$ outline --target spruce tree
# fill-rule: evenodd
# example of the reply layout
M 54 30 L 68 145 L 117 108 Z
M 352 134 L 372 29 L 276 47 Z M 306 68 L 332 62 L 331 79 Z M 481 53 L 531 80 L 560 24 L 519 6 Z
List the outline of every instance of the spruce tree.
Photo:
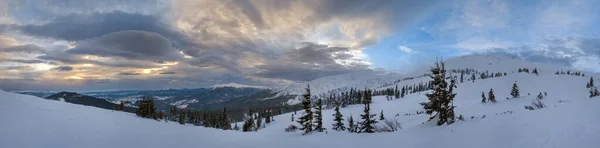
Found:
M 356 124 L 355 126 L 353 118 L 351 115 L 348 120 L 348 128 L 347 128 L 350 133 L 358 132 L 354 129 L 357 129 L 355 128 Z
M 375 130 L 374 124 L 378 123 L 377 122 L 376 120 L 372 119 L 372 116 L 375 116 L 375 114 L 370 114 L 371 95 L 371 91 L 369 90 L 368 89 L 365 93 L 363 104 L 364 104 L 364 108 L 363 112 L 364 112 L 361 116 L 361 117 L 363 120 L 364 121 L 360 122 L 361 126 L 360 128 L 360 132 L 372 133 L 376 131 Z
M 401 92 L 401 97 L 402 99 L 405 95 L 406 91 L 405 87 L 402 87 Z
M 184 125 L 185 123 L 185 117 L 183 113 L 180 113 L 179 115 L 179 119 L 178 120 L 179 124 L 180 124 Z
M 299 123 L 301 127 L 299 129 L 304 131 L 303 135 L 307 134 L 313 131 L 313 124 L 312 126 L 313 118 L 313 113 L 311 109 L 311 98 L 310 87 L 311 86 L 307 85 L 306 92 L 303 96 L 304 100 L 302 102 L 303 107 L 305 111 L 305 114 L 301 117 L 299 118 L 297 122 Z
M 338 131 L 343 131 L 347 128 L 344 127 L 343 119 L 344 121 L 343 116 L 340 112 L 339 109 L 339 105 L 337 105 L 335 109 L 333 110 L 335 110 L 335 114 L 333 114 L 335 123 L 334 122 L 333 127 L 332 129 Z
M 432 116 L 428 119 L 430 121 L 437 118 L 438 120 L 437 125 L 450 124 L 454 123 L 455 116 L 454 115 L 454 109 L 453 100 L 457 93 L 453 93 L 453 89 L 456 88 L 454 80 L 451 80 L 449 86 L 446 80 L 446 71 L 444 62 L 436 62 L 434 67 L 431 68 L 432 75 L 430 76 L 432 79 L 431 81 L 434 86 L 433 91 L 425 95 L 429 98 L 429 102 L 420 103 L 428 114 Z
M 322 132 L 326 129 L 324 127 L 323 129 L 322 116 L 322 100 L 320 99 L 319 98 L 315 104 L 315 110 L 313 119 L 314 121 L 314 131 L 318 132 Z
M 255 117 L 256 121 L 256 128 L 255 126 L 254 130 L 257 131 L 262 127 L 262 117 L 260 115 L 256 115 Z
M 225 107 L 222 113 L 221 112 L 220 120 L 221 124 L 220 122 L 220 128 L 226 130 L 231 130 L 231 126 L 229 117 L 228 117 L 226 108 Z
M 473 73 L 471 79 L 474 84 L 475 78 L 476 80 L 475 74 L 476 73 Z
M 246 118 L 242 128 L 242 131 L 245 132 L 253 131 L 253 129 L 255 126 L 254 122 L 253 115 L 252 111 L 250 110 L 246 116 Z
M 385 120 L 384 114 L 383 113 L 383 109 L 380 113 L 379 121 L 380 119 L 380 121 Z
M 514 99 L 515 98 L 520 97 L 520 95 L 518 87 L 516 81 L 515 81 L 512 88 L 511 95 Z
M 150 97 L 143 97 L 143 98 L 137 110 L 136 111 L 136 115 L 137 115 L 144 118 L 156 118 L 156 111 L 153 99 Z
M 589 82 L 586 87 L 586 88 L 590 88 L 594 87 L 594 84 L 593 77 L 591 77 Z
M 543 96 L 541 92 L 540 92 L 537 97 L 538 101 L 539 100 L 543 99 Z
M 485 96 L 485 93 L 483 92 L 481 93 L 482 101 L 480 102 L 485 103 L 486 103 L 486 99 L 487 100 Z
M 488 98 L 490 102 L 495 103 L 496 102 L 495 95 L 493 93 L 493 89 L 490 89 L 489 93 L 488 96 L 489 94 Z
M 268 110 L 265 114 L 265 124 L 269 124 L 271 121 L 271 112 L 269 111 Z

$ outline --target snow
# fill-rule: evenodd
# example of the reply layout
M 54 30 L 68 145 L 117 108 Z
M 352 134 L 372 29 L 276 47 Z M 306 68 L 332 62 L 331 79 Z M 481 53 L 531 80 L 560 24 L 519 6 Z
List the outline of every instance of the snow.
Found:
M 229 83 L 225 84 L 219 84 L 213 85 L 213 88 L 226 87 L 243 88 L 251 88 L 266 89 L 270 89 L 269 87 L 263 86 L 257 86 L 247 85 L 235 83 Z
M 175 106 L 181 109 L 187 108 L 188 105 L 191 104 L 199 102 L 197 99 L 194 99 L 190 100 L 180 100 L 169 104 Z
M 314 89 L 314 94 L 318 94 L 325 93 L 329 91 L 348 87 L 365 88 L 370 88 L 382 85 L 390 80 L 396 79 L 400 76 L 394 73 L 390 73 L 378 71 L 361 71 L 357 72 L 353 72 L 334 76 L 329 76 L 316 79 L 308 82 L 302 83 L 295 83 L 288 86 L 280 91 L 285 94 L 300 95 L 304 93 L 307 84 L 310 84 L 311 88 Z
M 65 99 L 61 97 L 62 98 L 57 98 L 60 100 L 58 101 L 65 102 Z
M 494 64 L 497 72 L 514 71 L 520 67 L 532 67 L 524 64 L 536 65 L 541 74 L 516 73 L 500 77 L 459 83 L 455 100 L 456 115 L 463 115 L 466 119 L 450 125 L 436 126 L 429 123 L 422 124 L 430 117 L 426 114 L 412 115 L 404 115 L 423 110 L 419 103 L 426 101 L 425 92 L 410 94 L 400 99 L 388 101 L 382 96 L 375 96 L 371 108 L 371 114 L 378 114 L 382 109 L 387 119 L 396 119 L 402 123 L 403 129 L 397 132 L 385 133 L 360 134 L 332 131 L 333 117 L 333 110 L 323 110 L 324 127 L 328 128 L 328 133 L 312 133 L 303 137 L 300 132 L 294 133 L 284 132 L 284 128 L 291 124 L 298 124 L 290 121 L 292 113 L 275 116 L 273 122 L 257 132 L 226 131 L 189 125 L 182 125 L 172 122 L 167 123 L 137 117 L 133 114 L 108 110 L 0 91 L 0 139 L 1 147 L 85 147 L 89 148 L 102 147 L 204 147 L 227 148 L 243 147 L 252 148 L 269 148 L 346 147 L 350 148 L 375 147 L 445 147 L 478 148 L 484 147 L 497 148 L 515 147 L 568 148 L 572 147 L 583 148 L 594 148 L 600 145 L 600 115 L 600 97 L 591 98 L 585 85 L 589 80 L 591 73 L 586 73 L 586 77 L 553 74 L 561 67 L 503 59 Z M 542 100 L 548 107 L 531 111 L 524 109 L 540 92 L 549 94 Z M 346 120 L 350 115 L 358 121 L 363 109 L 363 105 L 353 105 L 340 109 Z M 491 87 L 494 91 L 498 103 L 481 103 L 481 92 L 488 93 Z M 507 100 L 512 85 L 516 80 L 520 90 L 521 98 Z M 403 81 L 398 85 L 410 84 L 429 79 L 422 78 L 417 80 Z M 486 64 L 479 65 L 469 65 L 487 70 Z M 471 60 L 466 63 L 476 63 L 487 58 Z M 299 118 L 303 111 L 298 111 L 294 117 Z M 513 63 L 503 64 L 508 61 Z

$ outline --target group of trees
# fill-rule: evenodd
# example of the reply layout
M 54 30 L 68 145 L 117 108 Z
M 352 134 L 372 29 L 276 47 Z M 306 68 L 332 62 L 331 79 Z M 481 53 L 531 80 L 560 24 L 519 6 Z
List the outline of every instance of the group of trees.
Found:
M 268 110 L 250 109 L 246 114 L 244 119 L 244 123 L 242 126 L 242 131 L 245 132 L 253 131 L 257 131 L 262 128 L 264 128 L 265 124 L 268 124 L 274 121 L 276 121 L 272 118 L 276 115 L 274 111 L 272 110 Z M 263 123 L 264 120 L 264 125 Z
M 497 102 L 495 98 L 495 96 L 493 92 L 493 89 L 490 88 L 490 91 L 488 92 L 488 96 L 486 99 L 485 94 L 486 93 L 482 92 L 482 100 L 481 102 L 483 103 L 490 102 L 494 103 Z
M 360 93 L 360 102 L 364 105 L 363 114 L 361 114 L 361 122 L 355 122 L 352 116 L 348 119 L 348 127 L 345 126 L 343 121 L 345 120 L 343 114 L 339 111 L 342 104 L 337 104 L 334 110 L 335 112 L 332 126 L 332 130 L 341 131 L 347 130 L 351 132 L 362 133 L 372 133 L 377 131 L 375 125 L 379 121 L 375 120 L 376 114 L 371 114 L 371 110 L 370 105 L 372 102 L 373 90 L 367 90 Z M 323 132 L 327 129 L 323 127 L 323 119 L 322 115 L 323 111 L 323 104 L 321 103 L 321 99 L 316 99 L 316 103 L 312 103 L 313 100 L 311 95 L 310 86 L 307 86 L 306 93 L 302 95 L 303 99 L 301 103 L 303 107 L 304 113 L 296 121 L 299 125 L 298 129 L 303 131 L 303 136 L 312 132 Z M 286 131 L 297 128 L 293 125 L 287 128 Z M 385 119 L 382 111 L 379 118 L 382 120 Z
M 136 115 L 141 117 L 144 118 L 149 118 L 158 119 L 155 106 L 154 101 L 151 97 L 143 97 L 140 104 L 135 113 Z
M 584 73 L 578 71 L 572 72 L 571 70 L 567 70 L 566 72 L 562 70 L 555 72 L 555 75 L 572 75 L 585 77 L 585 73 Z
M 177 107 L 173 107 L 169 110 L 169 114 L 167 119 L 172 121 L 176 121 L 181 124 L 191 124 L 195 125 L 226 130 L 230 130 L 234 128 L 231 127 L 231 118 L 229 117 L 227 109 L 225 108 L 221 111 L 202 111 L 196 110 L 196 111 L 188 109 L 178 109 Z

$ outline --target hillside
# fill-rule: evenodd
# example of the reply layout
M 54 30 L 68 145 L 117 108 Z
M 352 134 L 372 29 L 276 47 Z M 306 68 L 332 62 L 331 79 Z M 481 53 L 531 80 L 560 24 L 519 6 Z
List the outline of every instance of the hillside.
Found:
M 422 109 L 417 103 L 424 101 L 425 97 L 419 94 L 412 94 L 400 99 L 386 101 L 384 97 L 374 97 L 373 112 L 377 113 L 382 109 L 388 119 L 395 118 L 402 122 L 403 130 L 391 133 L 357 134 L 332 131 L 303 136 L 299 133 L 284 133 L 283 128 L 290 124 L 291 113 L 274 117 L 275 121 L 257 132 L 246 133 L 233 131 L 225 131 L 193 126 L 182 126 L 171 122 L 167 123 L 136 117 L 132 114 L 88 107 L 4 92 L 0 92 L 0 112 L 9 113 L 3 115 L 3 122 L 0 122 L 0 133 L 5 133 L 0 139 L 0 143 L 8 147 L 182 147 L 196 146 L 211 147 L 372 147 L 396 145 L 404 147 L 437 147 L 441 145 L 448 147 L 590 147 L 600 144 L 596 139 L 600 136 L 600 129 L 595 123 L 600 122 L 600 117 L 596 115 L 599 111 L 600 98 L 588 99 L 585 87 L 580 85 L 585 83 L 586 79 L 581 77 L 548 75 L 544 76 L 536 76 L 528 74 L 516 75 L 461 84 L 457 90 L 458 95 L 455 104 L 458 106 L 456 112 L 465 116 L 466 120 L 447 126 L 436 126 L 429 124 L 421 124 L 429 117 L 425 115 L 405 115 Z M 543 101 L 549 107 L 533 111 L 525 110 L 522 105 L 528 105 L 534 95 L 529 96 L 525 93 L 542 91 L 549 92 Z M 500 102 L 493 104 L 481 104 L 479 93 L 493 87 Z M 519 81 L 523 97 L 513 100 L 501 99 L 507 96 L 511 81 Z M 356 120 L 362 111 L 362 105 L 354 105 L 341 109 L 345 117 L 352 115 Z M 332 122 L 331 109 L 324 112 L 324 125 L 329 129 Z M 556 83 L 548 79 L 560 79 L 561 85 L 550 85 Z
M 77 93 L 71 92 L 60 92 L 53 95 L 46 97 L 46 99 L 61 101 L 76 104 L 96 107 L 104 109 L 111 110 L 118 104 L 109 102 L 107 100 L 96 98 L 91 96 L 83 95 Z M 125 107 L 123 110 L 126 112 L 134 113 L 136 109 L 132 107 Z

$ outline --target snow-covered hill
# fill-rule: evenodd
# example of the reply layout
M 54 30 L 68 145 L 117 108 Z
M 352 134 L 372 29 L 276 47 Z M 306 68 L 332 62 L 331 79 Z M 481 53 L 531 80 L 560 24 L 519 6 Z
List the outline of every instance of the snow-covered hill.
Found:
M 287 94 L 296 95 L 300 95 L 304 93 L 306 87 L 308 83 L 313 90 L 315 91 L 311 93 L 317 94 L 326 93 L 332 90 L 347 88 L 370 88 L 382 85 L 386 83 L 394 80 L 400 77 L 400 75 L 395 73 L 391 73 L 379 71 L 363 71 L 359 72 L 354 72 L 338 75 L 319 78 L 308 82 L 292 84 L 282 89 L 280 93 Z
M 148 119 L 139 118 L 132 114 L 88 107 L 0 91 L 0 117 L 0 143 L 5 147 L 194 147 L 198 146 L 226 148 L 233 147 L 251 147 L 270 148 L 289 147 L 293 148 L 320 147 L 452 147 L 470 148 L 491 147 L 503 148 L 508 147 L 565 147 L 592 148 L 600 144 L 599 112 L 600 98 L 588 98 L 587 89 L 583 86 L 588 78 L 573 76 L 545 74 L 538 76 L 523 73 L 497 78 L 493 78 L 460 84 L 457 90 L 456 104 L 456 113 L 465 116 L 466 120 L 451 125 L 437 126 L 429 124 L 423 124 L 428 118 L 427 114 L 411 115 L 421 109 L 419 102 L 425 101 L 424 95 L 416 93 L 397 100 L 386 101 L 384 97 L 374 97 L 371 113 L 378 113 L 383 110 L 386 118 L 399 120 L 403 126 L 402 130 L 390 133 L 356 134 L 331 130 L 333 110 L 324 110 L 324 126 L 329 129 L 327 133 L 315 133 L 303 136 L 299 133 L 286 133 L 283 129 L 294 122 L 290 121 L 292 113 L 276 116 L 274 121 L 259 131 L 246 133 L 234 131 L 227 131 L 187 125 L 183 126 L 172 122 L 166 123 Z M 543 101 L 548 107 L 532 111 L 523 109 L 523 105 L 528 105 L 538 92 L 548 92 Z M 352 116 L 358 121 L 363 109 L 361 105 L 353 105 L 340 109 L 345 118 Z M 480 91 L 488 92 L 490 88 L 494 88 L 498 103 L 480 103 Z M 509 90 L 513 81 L 518 81 L 521 89 L 522 98 L 510 100 L 503 99 L 509 95 Z M 298 111 L 296 117 L 301 115 L 303 111 Z
M 324 126 L 329 130 L 325 133 L 313 133 L 303 136 L 299 133 L 288 133 L 283 131 L 287 126 L 298 123 L 290 121 L 294 112 L 275 116 L 273 122 L 256 132 L 226 131 L 195 126 L 161 122 L 139 118 L 132 114 L 101 109 L 0 91 L 0 147 L 169 147 L 216 147 L 221 148 L 238 147 L 277 148 L 284 147 L 295 148 L 318 147 L 410 147 L 445 147 L 478 148 L 484 147 L 499 148 L 514 147 L 571 148 L 594 148 L 600 145 L 600 115 L 600 97 L 589 98 L 589 89 L 585 87 L 591 76 L 597 78 L 597 74 L 588 73 L 584 76 L 566 75 L 555 75 L 556 70 L 567 69 L 551 65 L 528 62 L 516 59 L 481 55 L 473 55 L 448 60 L 447 68 L 451 69 L 468 68 L 493 72 L 507 72 L 506 76 L 495 77 L 458 83 L 456 91 L 457 95 L 454 102 L 456 115 L 463 115 L 466 119 L 450 125 L 436 126 L 425 121 L 430 117 L 426 114 L 415 114 L 423 109 L 418 103 L 426 101 L 425 92 L 409 94 L 403 98 L 388 101 L 382 96 L 375 96 L 371 108 L 371 113 L 376 114 L 382 111 L 387 119 L 396 120 L 402 123 L 402 129 L 396 132 L 386 133 L 359 134 L 342 131 L 331 131 L 334 110 L 323 110 Z M 313 92 L 326 92 L 318 89 L 327 89 L 345 85 L 371 85 L 361 83 L 363 75 L 347 74 L 346 80 L 341 77 L 332 77 L 318 81 L 324 84 L 329 80 L 333 85 L 321 87 L 310 84 Z M 340 110 L 346 120 L 350 115 L 358 122 L 363 111 L 363 105 L 351 105 Z M 546 107 L 534 110 L 526 110 L 524 106 L 529 105 L 539 93 L 546 94 L 542 100 Z M 481 92 L 487 93 L 493 88 L 498 103 L 481 103 Z M 508 100 L 513 82 L 519 85 L 521 97 Z M 401 86 L 429 80 L 428 76 L 396 82 Z M 531 68 L 536 67 L 540 75 L 516 72 L 518 68 Z M 393 76 L 397 79 L 389 78 L 381 81 L 387 83 L 410 76 Z M 304 111 L 296 111 L 295 118 L 300 117 Z

